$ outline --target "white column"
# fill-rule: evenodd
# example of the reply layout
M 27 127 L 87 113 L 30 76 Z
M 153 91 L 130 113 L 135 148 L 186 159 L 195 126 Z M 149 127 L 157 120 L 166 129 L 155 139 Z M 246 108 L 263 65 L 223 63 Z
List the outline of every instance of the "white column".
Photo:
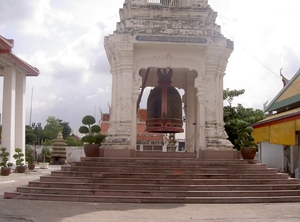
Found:
M 133 102 L 132 94 L 133 86 L 133 44 L 119 43 L 114 43 L 114 47 L 112 47 L 113 52 L 112 54 L 114 63 L 112 72 L 113 76 L 112 89 L 112 114 L 110 120 L 110 125 L 107 136 L 101 146 L 105 149 L 129 149 L 133 148 L 133 144 L 135 141 L 131 142 L 132 136 L 132 120 L 133 112 L 132 114 L 133 106 L 132 108 Z
M 132 149 L 136 150 L 137 138 L 137 102 L 139 95 L 139 90 L 132 90 L 132 105 L 131 110 L 132 108 L 131 119 L 131 144 L 130 149 Z
M 110 118 L 109 123 L 110 121 L 110 127 L 107 133 L 114 134 L 113 130 L 114 128 L 116 117 L 117 109 L 116 111 L 117 97 L 117 86 L 118 88 L 117 81 L 117 72 L 115 68 L 116 67 L 112 67 L 111 69 L 112 79 L 113 84 L 112 85 L 112 91 L 110 109 Z
M 216 97 L 216 107 L 217 105 L 216 114 L 216 120 L 218 124 L 218 126 L 222 125 L 223 121 L 223 76 L 221 71 L 219 70 L 216 76 L 215 75 L 216 81 L 215 85 Z
M 204 74 L 199 70 L 198 71 L 198 75 L 196 79 L 195 80 L 195 88 L 197 88 L 196 99 L 197 108 L 196 112 L 197 114 L 196 133 L 196 137 L 195 135 L 196 141 L 196 148 L 197 156 L 199 159 L 199 154 L 200 150 L 206 150 L 207 146 L 206 129 L 206 106 L 205 101 L 206 99 L 204 87 L 204 82 L 206 83 L 204 78 Z
M 196 123 L 195 108 L 195 99 L 196 95 L 195 91 L 194 82 L 196 76 L 195 73 L 187 73 L 187 96 L 186 94 L 187 100 L 187 105 L 186 124 L 186 151 L 189 152 L 194 152 L 195 150 L 195 140 L 194 142 L 195 134 L 194 127 Z
M 122 111 L 121 107 L 122 97 L 122 72 L 120 68 L 119 67 L 117 68 L 116 77 L 115 81 L 116 80 L 115 84 L 116 84 L 115 88 L 116 92 L 116 100 L 113 107 L 112 107 L 114 111 L 115 114 L 114 115 L 115 119 L 114 120 L 116 124 L 117 125 L 114 125 L 115 130 L 114 132 L 118 131 L 119 130 L 115 127 L 120 127 L 119 121 L 120 123 Z
M 21 73 L 17 73 L 19 74 L 16 74 L 16 101 L 15 126 L 15 146 L 22 149 L 22 152 L 25 153 L 25 101 L 26 81 L 26 75 Z
M 205 128 L 206 124 L 205 125 L 206 120 L 206 116 L 205 99 L 205 95 L 203 90 L 198 90 L 197 95 L 197 135 L 198 140 L 197 141 L 197 153 L 199 158 L 199 150 L 206 150 L 207 146 L 206 141 L 206 132 Z
M 6 147 L 8 152 L 10 153 L 10 161 L 12 161 L 12 155 L 14 154 L 15 144 L 15 100 L 16 78 L 16 71 L 15 67 L 5 67 L 4 69 L 3 90 L 2 121 L 2 147 Z

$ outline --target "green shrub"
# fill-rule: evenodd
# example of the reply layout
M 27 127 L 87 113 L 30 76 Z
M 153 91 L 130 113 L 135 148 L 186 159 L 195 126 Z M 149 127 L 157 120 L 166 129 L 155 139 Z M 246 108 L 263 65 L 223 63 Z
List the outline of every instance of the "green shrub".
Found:
M 5 167 L 12 167 L 13 165 L 13 163 L 7 161 L 10 159 L 8 158 L 10 154 L 8 154 L 10 153 L 5 150 L 8 148 L 3 147 L 1 148 L 0 149 L 0 159 L 1 163 L 0 161 L 0 166 Z
M 83 117 L 82 122 L 84 125 L 85 126 L 80 126 L 79 131 L 81 133 L 86 135 L 81 138 L 81 140 L 83 143 L 94 144 L 100 144 L 105 137 L 104 135 L 100 134 L 101 130 L 101 129 L 99 125 L 93 125 L 96 121 L 94 117 L 89 115 Z
M 75 140 L 77 139 L 71 136 L 69 137 L 68 137 L 66 141 L 68 147 L 69 146 L 82 146 L 83 144 L 84 143 L 80 140 Z
M 43 162 L 50 162 L 51 157 L 52 153 L 49 148 L 45 147 L 44 146 L 41 152 L 41 153 L 43 157 Z
M 16 166 L 23 166 L 24 164 L 25 159 L 24 158 L 24 153 L 22 153 L 22 149 L 20 148 L 15 148 L 15 152 L 16 152 L 13 156 L 13 157 L 16 161 Z
M 26 160 L 28 163 L 29 164 L 33 164 L 35 161 L 34 155 L 34 151 L 30 146 L 26 146 L 25 149 L 25 154 Z

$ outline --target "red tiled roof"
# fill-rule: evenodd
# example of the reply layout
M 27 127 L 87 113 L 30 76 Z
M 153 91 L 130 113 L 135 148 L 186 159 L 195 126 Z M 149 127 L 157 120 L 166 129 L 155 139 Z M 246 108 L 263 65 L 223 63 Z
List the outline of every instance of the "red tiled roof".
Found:
M 26 72 L 26 76 L 38 76 L 39 74 L 39 70 L 36 68 L 32 66 L 15 55 L 11 52 L 14 44 L 14 41 L 11 39 L 7 39 L 0 35 L 0 54 L 7 54 L 10 59 L 23 68 Z

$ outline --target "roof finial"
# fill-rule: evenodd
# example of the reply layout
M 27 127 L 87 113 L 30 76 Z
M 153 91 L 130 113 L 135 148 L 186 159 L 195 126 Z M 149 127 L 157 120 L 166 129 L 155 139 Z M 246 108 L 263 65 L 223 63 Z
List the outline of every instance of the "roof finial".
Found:
M 280 71 L 280 75 L 282 78 L 283 85 L 285 88 L 286 84 L 290 81 L 288 79 L 283 76 L 282 71 L 283 68 L 281 68 Z

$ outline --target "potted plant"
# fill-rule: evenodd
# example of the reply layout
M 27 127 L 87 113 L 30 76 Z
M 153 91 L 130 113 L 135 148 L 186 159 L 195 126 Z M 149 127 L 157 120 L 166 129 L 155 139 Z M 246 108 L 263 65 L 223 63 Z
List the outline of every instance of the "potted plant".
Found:
M 27 146 L 25 148 L 25 154 L 26 160 L 28 164 L 28 169 L 30 170 L 34 170 L 35 168 L 35 164 L 34 151 L 31 147 Z
M 52 153 L 49 148 L 45 147 L 44 146 L 41 152 L 43 161 L 44 162 L 39 163 L 40 168 L 42 169 L 46 169 L 48 168 Z
M 101 129 L 99 125 L 93 125 L 96 121 L 94 117 L 89 115 L 85 115 L 87 116 L 83 117 L 82 122 L 84 125 L 79 128 L 79 132 L 86 135 L 81 138 L 81 139 L 84 144 L 84 150 L 86 157 L 99 157 L 99 154 L 100 144 L 104 138 L 104 137 L 105 136 L 100 134 Z
M 235 142 L 240 148 L 241 154 L 244 160 L 245 159 L 254 159 L 255 156 L 257 151 L 257 144 L 253 141 L 255 141 L 255 138 L 250 134 L 253 132 L 253 128 L 247 125 L 248 124 L 244 122 L 241 126 L 237 131 L 238 138 L 235 141 Z
M 3 148 L 0 148 L 0 158 L 1 174 L 3 176 L 8 176 L 11 172 L 11 168 L 13 165 L 13 163 L 7 161 L 9 160 L 8 156 L 9 158 L 9 152 L 7 152 L 5 147 L 1 147 Z
M 15 155 L 14 153 L 13 157 L 16 161 L 16 171 L 19 173 L 24 173 L 26 170 L 26 166 L 25 168 L 24 161 L 25 161 L 24 156 L 25 156 L 23 152 L 22 154 L 22 149 L 20 148 L 15 148 Z

